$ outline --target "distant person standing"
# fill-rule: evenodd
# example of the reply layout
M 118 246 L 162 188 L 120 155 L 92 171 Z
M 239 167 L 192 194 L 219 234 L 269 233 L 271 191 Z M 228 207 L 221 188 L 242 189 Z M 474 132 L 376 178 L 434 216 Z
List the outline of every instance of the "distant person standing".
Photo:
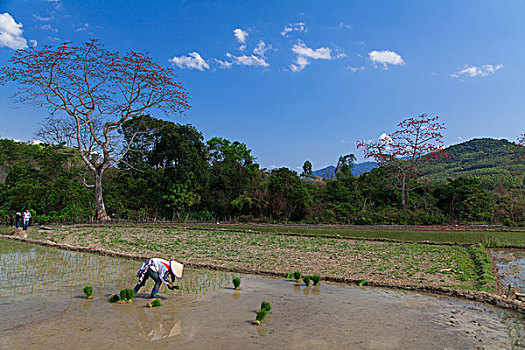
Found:
M 28 225 L 31 217 L 31 214 L 27 208 L 23 215 L 23 230 L 27 230 Z
M 10 226 L 14 226 L 15 224 L 15 214 L 16 213 L 12 212 L 9 214 Z
M 16 228 L 19 228 L 21 223 L 22 214 L 20 212 L 16 212 L 15 216 L 16 220 Z

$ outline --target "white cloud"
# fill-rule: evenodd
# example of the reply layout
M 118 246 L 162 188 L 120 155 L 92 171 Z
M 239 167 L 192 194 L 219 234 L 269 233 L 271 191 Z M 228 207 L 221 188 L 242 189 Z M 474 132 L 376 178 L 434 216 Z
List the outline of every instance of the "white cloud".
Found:
M 253 53 L 254 54 L 258 56 L 265 57 L 267 51 L 271 50 L 274 48 L 272 46 L 267 44 L 262 40 L 260 40 L 257 46 L 254 48 Z
M 294 72 L 298 72 L 304 69 L 310 63 L 310 59 L 319 60 L 331 60 L 341 58 L 346 56 L 342 52 L 334 56 L 333 57 L 330 48 L 323 47 L 316 49 L 308 48 L 304 42 L 300 42 L 293 45 L 292 50 L 297 56 L 295 63 L 290 65 L 290 69 Z
M 54 28 L 49 24 L 44 24 L 46 25 L 42 25 L 41 24 L 40 29 L 45 30 L 51 31 L 57 33 L 58 31 L 58 29 Z
M 366 69 L 366 67 L 362 66 L 356 67 L 348 65 L 346 68 L 348 70 L 353 73 L 358 72 L 356 71 L 361 71 Z
M 87 31 L 89 27 L 89 23 L 83 23 L 85 24 L 74 25 L 72 26 L 76 28 L 75 31 L 79 32 L 83 31 Z
M 284 27 L 283 32 L 282 30 L 281 35 L 287 37 L 289 33 L 294 31 L 301 32 L 307 32 L 307 28 L 304 22 L 297 22 L 299 23 L 288 24 L 288 25 Z
M 41 17 L 37 15 L 33 14 L 34 19 L 42 22 L 46 22 L 51 20 L 54 19 L 53 16 L 47 17 Z
M 495 65 L 487 64 L 480 66 L 471 66 L 465 65 L 463 69 L 455 73 L 451 74 L 452 77 L 459 78 L 464 76 L 469 77 L 474 77 L 479 76 L 484 77 L 492 75 L 497 71 L 503 68 L 505 66 L 502 64 Z
M 249 35 L 249 33 L 245 31 L 240 28 L 235 28 L 237 29 L 234 29 L 233 33 L 237 40 L 241 45 L 239 48 L 239 50 L 243 51 L 246 47 L 246 40 Z
M 239 56 L 235 56 L 229 53 L 225 53 L 227 54 L 225 55 L 234 61 L 228 62 L 219 61 L 225 68 L 229 68 L 232 64 L 239 65 L 247 66 L 262 67 L 268 67 L 269 65 L 264 58 L 265 57 L 259 57 L 252 55 L 248 56 L 246 55 Z
M 386 50 L 384 51 L 377 51 L 375 50 L 368 53 L 369 57 L 374 63 L 383 65 L 384 69 L 388 69 L 387 65 L 404 65 L 405 63 L 400 55 L 395 52 Z
M 339 28 L 346 29 L 352 29 L 352 26 L 344 23 L 345 22 L 340 22 L 338 26 Z
M 393 141 L 392 137 L 385 133 L 382 133 L 379 138 L 379 140 L 384 142 L 387 143 L 392 143 Z
M 0 47 L 7 47 L 15 50 L 18 49 L 24 49 L 28 47 L 26 39 L 22 35 L 23 32 L 22 27 L 22 23 L 16 23 L 13 17 L 8 13 L 0 14 Z
M 199 53 L 195 52 L 191 52 L 187 56 L 173 57 L 172 59 L 168 60 L 179 67 L 179 68 L 184 69 L 184 68 L 197 69 L 204 72 L 204 69 L 210 69 L 209 64 L 203 59 Z
M 38 43 L 36 40 L 29 40 L 29 44 L 30 43 L 32 48 L 36 47 Z

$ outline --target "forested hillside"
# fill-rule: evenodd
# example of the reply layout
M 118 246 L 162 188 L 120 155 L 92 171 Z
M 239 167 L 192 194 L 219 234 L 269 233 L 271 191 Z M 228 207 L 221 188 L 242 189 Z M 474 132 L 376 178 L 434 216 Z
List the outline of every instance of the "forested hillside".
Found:
M 445 183 L 448 179 L 463 177 L 477 178 L 485 188 L 492 189 L 499 185 L 502 185 L 509 188 L 520 188 L 523 184 L 523 178 L 525 175 L 525 164 L 523 164 L 514 152 L 514 144 L 506 140 L 499 140 L 487 138 L 475 139 L 451 146 L 445 149 L 446 156 L 437 158 L 431 162 L 426 163 L 422 170 L 421 174 L 427 179 L 434 182 Z

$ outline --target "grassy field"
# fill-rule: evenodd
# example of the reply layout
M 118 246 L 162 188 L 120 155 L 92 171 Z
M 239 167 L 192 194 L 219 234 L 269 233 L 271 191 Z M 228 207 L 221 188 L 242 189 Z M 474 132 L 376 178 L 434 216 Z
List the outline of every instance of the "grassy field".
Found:
M 508 246 L 525 247 L 525 230 L 512 232 L 504 231 L 479 231 L 458 227 L 448 227 L 423 229 L 401 228 L 371 228 L 364 226 L 361 228 L 327 227 L 286 225 L 265 226 L 263 225 L 190 225 L 190 227 L 197 228 L 216 228 L 242 230 L 250 230 L 255 232 L 285 234 L 302 235 L 320 237 L 338 237 L 362 239 L 381 239 L 405 242 L 423 242 L 472 244 L 481 243 L 488 247 L 503 247 Z

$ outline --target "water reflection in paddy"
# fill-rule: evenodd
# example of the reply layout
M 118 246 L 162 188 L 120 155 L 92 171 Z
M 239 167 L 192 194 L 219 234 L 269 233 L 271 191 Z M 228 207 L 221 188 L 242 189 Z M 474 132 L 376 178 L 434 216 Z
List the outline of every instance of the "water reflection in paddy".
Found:
M 183 287 L 182 291 L 160 291 L 165 297 L 160 308 L 146 308 L 146 296 L 152 286 L 150 281 L 131 304 L 116 305 L 107 303 L 108 296 L 125 287 L 132 287 L 136 282 L 135 272 L 141 262 L 63 251 L 15 242 L 1 241 L 0 305 L 2 316 L 0 320 L 0 348 L 77 348 L 127 348 L 150 347 L 196 349 L 245 349 L 263 347 L 273 349 L 329 348 L 334 349 L 363 348 L 369 349 L 428 348 L 479 348 L 494 349 L 511 348 L 523 342 L 523 321 L 519 315 L 488 306 L 461 300 L 398 291 L 323 283 L 320 287 L 306 287 L 287 280 L 242 275 L 241 292 L 231 289 L 232 274 L 198 269 L 185 269 L 183 278 L 179 282 Z M 260 327 L 250 325 L 262 300 L 272 302 L 273 310 Z M 82 297 L 82 288 L 86 283 L 95 287 L 95 300 L 89 301 Z

